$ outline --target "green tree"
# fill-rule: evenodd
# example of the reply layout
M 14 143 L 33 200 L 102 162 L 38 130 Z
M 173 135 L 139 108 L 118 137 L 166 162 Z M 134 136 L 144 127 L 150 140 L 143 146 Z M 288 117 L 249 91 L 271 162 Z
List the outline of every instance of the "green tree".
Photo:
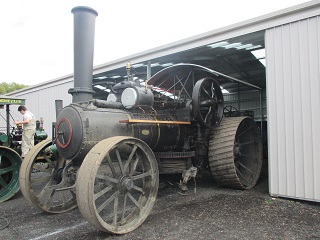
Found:
M 15 91 L 21 89 L 28 87 L 28 85 L 20 84 L 14 82 L 10 83 L 2 82 L 0 85 L 0 94 L 4 94 Z

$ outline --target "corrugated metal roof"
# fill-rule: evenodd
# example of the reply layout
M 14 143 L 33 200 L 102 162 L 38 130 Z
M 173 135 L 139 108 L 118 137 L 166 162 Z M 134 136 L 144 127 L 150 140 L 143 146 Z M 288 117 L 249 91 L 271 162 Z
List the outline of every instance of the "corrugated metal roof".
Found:
M 259 87 L 265 89 L 265 67 L 262 62 L 253 55 L 252 50 L 264 49 L 264 33 L 265 29 L 273 27 L 290 22 L 318 15 L 320 11 L 320 1 L 311 1 L 293 7 L 235 24 L 205 33 L 166 45 L 146 51 L 98 66 L 94 67 L 94 84 L 103 84 L 106 82 L 118 82 L 123 80 L 126 76 L 126 64 L 129 60 L 133 67 L 133 72 L 138 78 L 147 79 L 147 66 L 151 61 L 151 74 L 154 74 L 170 64 L 185 63 L 190 63 L 204 66 L 235 78 L 246 81 Z M 230 92 L 238 91 L 238 85 L 228 81 L 221 82 L 222 86 Z M 106 93 L 96 88 L 99 97 L 99 91 L 103 96 Z M 242 88 L 245 91 L 250 89 Z

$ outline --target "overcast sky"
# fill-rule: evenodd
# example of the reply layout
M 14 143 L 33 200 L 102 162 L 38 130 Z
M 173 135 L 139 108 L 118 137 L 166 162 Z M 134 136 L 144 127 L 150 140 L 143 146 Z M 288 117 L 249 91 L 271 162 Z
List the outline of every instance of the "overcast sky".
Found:
M 34 85 L 64 76 L 73 72 L 73 15 L 70 10 L 76 6 L 88 6 L 93 8 L 100 14 L 96 19 L 95 49 L 94 66 L 124 57 L 166 44 L 219 28 L 309 1 L 303 0 L 228 0 L 221 1 L 213 0 L 163 0 L 159 1 L 143 0 L 112 0 L 107 1 L 97 0 L 8 0 L 0 2 L 0 82 L 14 82 L 29 85 Z

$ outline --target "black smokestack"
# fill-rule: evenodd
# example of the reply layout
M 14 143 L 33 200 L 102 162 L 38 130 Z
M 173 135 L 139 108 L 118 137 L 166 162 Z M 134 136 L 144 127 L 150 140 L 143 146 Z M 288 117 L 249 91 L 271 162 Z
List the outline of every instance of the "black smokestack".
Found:
M 68 93 L 69 93 L 73 96 L 72 103 L 88 101 L 93 99 L 92 81 L 93 69 L 94 42 L 95 26 L 95 19 L 98 14 L 94 9 L 87 7 L 80 6 L 72 9 L 71 11 L 74 15 L 74 88 L 69 89 Z

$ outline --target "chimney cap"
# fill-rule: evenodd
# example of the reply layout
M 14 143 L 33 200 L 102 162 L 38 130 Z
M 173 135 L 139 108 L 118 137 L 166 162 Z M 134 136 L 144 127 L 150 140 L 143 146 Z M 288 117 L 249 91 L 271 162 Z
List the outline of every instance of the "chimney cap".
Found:
M 98 12 L 94 9 L 86 6 L 76 6 L 78 7 L 74 7 L 71 11 L 72 13 L 81 12 L 88 12 L 93 14 L 97 16 L 98 16 Z

